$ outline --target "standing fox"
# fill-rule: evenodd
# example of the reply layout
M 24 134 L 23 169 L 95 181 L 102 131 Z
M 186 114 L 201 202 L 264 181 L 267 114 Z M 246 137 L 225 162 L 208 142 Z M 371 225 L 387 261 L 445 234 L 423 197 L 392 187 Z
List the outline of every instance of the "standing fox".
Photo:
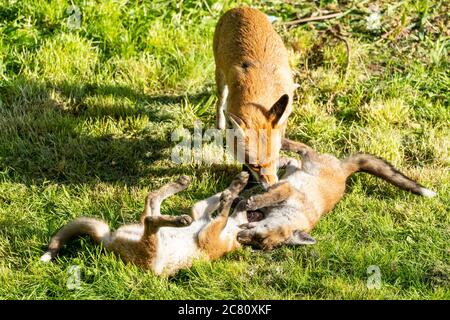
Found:
M 315 240 L 308 234 L 323 215 L 331 210 L 343 196 L 347 178 L 355 172 L 366 172 L 381 178 L 400 188 L 425 197 L 434 197 L 436 193 L 422 186 L 396 170 L 392 165 L 381 159 L 367 154 L 357 154 L 341 160 L 327 154 L 318 154 L 308 146 L 284 138 L 283 143 L 283 149 L 299 152 L 302 157 L 301 167 L 295 159 L 284 159 L 286 171 L 280 182 L 272 187 L 265 193 L 250 197 L 247 201 L 246 209 L 250 212 L 258 211 L 266 218 L 256 222 L 251 222 L 241 227 L 246 229 L 238 233 L 238 240 L 243 244 L 249 244 L 267 250 L 282 244 L 314 244 Z
M 98 243 L 102 243 L 106 248 L 122 258 L 126 262 L 130 262 L 145 269 L 149 269 L 158 275 L 172 275 L 182 268 L 189 267 L 195 259 L 205 259 L 214 260 L 239 247 L 241 243 L 237 241 L 238 226 L 248 221 L 244 210 L 245 202 L 241 201 L 236 207 L 233 214 L 229 217 L 229 212 L 233 201 L 245 186 L 249 175 L 245 171 L 237 176 L 226 190 L 195 204 L 192 208 L 191 215 L 170 216 L 160 214 L 160 207 L 163 200 L 172 195 L 186 188 L 190 183 L 189 177 L 181 176 L 177 181 L 166 185 L 148 195 L 145 202 L 145 207 L 140 219 L 140 223 L 122 226 L 112 234 L 107 224 L 101 220 L 85 217 L 75 219 L 60 229 L 51 239 L 46 253 L 41 257 L 41 261 L 47 262 L 54 258 L 62 247 L 73 237 L 86 234 L 90 236 Z M 214 219 L 210 215 L 218 209 L 218 216 Z
M 245 7 L 228 10 L 219 20 L 215 30 L 213 45 L 216 67 L 215 76 L 217 87 L 218 100 L 216 108 L 216 124 L 219 129 L 225 129 L 227 118 L 232 128 L 236 130 L 242 138 L 233 152 L 237 158 L 236 150 L 243 150 L 246 163 L 252 173 L 262 184 L 265 189 L 278 181 L 277 173 L 278 157 L 288 118 L 292 111 L 293 94 L 295 87 L 288 61 L 287 51 L 280 37 L 273 28 L 266 15 L 255 9 Z

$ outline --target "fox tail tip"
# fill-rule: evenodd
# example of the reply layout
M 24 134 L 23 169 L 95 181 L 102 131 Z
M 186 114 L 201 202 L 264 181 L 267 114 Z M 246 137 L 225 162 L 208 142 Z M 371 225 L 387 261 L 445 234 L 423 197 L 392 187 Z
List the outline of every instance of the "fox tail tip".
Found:
M 40 258 L 40 262 L 41 261 L 46 263 L 51 261 L 52 257 L 52 255 L 50 251 L 47 251 L 47 252 L 43 254 Z
M 425 188 L 420 188 L 420 192 L 422 196 L 429 198 L 435 197 L 437 194 L 437 193 L 429 189 Z

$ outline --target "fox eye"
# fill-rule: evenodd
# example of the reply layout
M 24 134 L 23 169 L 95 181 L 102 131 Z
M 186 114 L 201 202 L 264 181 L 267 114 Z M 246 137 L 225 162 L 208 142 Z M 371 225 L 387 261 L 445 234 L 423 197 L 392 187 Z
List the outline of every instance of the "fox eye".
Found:
M 260 171 L 261 167 L 258 165 L 250 165 L 250 168 L 254 171 Z

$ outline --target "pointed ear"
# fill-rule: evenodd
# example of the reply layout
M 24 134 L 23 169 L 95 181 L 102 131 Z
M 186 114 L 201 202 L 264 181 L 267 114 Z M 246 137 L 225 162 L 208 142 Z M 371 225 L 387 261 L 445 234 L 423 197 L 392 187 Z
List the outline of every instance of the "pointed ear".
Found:
M 288 115 L 287 111 L 287 107 L 289 102 L 289 97 L 287 94 L 283 94 L 278 100 L 271 108 L 269 112 L 269 118 L 272 122 L 273 127 L 274 126 L 285 121 Z
M 290 245 L 311 245 L 316 244 L 316 240 L 307 233 L 303 231 L 296 230 L 291 236 L 285 243 L 285 244 Z
M 232 125 L 233 129 L 234 129 L 238 130 L 240 134 L 244 135 L 244 133 L 243 128 L 245 124 L 243 120 L 237 116 L 231 113 L 227 113 L 228 117 L 229 120 Z

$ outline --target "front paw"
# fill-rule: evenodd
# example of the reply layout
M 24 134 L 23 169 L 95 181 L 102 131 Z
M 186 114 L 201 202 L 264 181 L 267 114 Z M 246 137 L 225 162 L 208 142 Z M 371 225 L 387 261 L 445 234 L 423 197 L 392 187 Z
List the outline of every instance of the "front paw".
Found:
M 187 186 L 191 183 L 191 179 L 190 177 L 186 175 L 184 175 L 180 176 L 177 180 L 177 184 L 178 182 L 181 186 L 185 187 Z
M 247 183 L 249 178 L 249 173 L 244 171 L 243 171 L 236 175 L 229 188 L 229 190 L 230 190 L 237 195 L 238 194 L 243 190 Z
M 186 226 L 190 225 L 193 221 L 192 217 L 188 215 L 181 215 L 178 219 L 178 223 L 182 226 Z
M 260 208 L 258 206 L 257 199 L 253 196 L 249 198 L 246 203 L 246 210 L 249 211 L 254 211 Z
M 246 184 L 249 178 L 249 173 L 245 171 L 243 171 L 238 174 L 237 175 L 235 178 L 236 179 L 240 181 L 240 182 L 245 184 L 245 182 Z
M 224 190 L 221 195 L 220 200 L 221 203 L 225 203 L 229 202 L 233 200 L 233 195 L 231 191 L 229 190 Z

